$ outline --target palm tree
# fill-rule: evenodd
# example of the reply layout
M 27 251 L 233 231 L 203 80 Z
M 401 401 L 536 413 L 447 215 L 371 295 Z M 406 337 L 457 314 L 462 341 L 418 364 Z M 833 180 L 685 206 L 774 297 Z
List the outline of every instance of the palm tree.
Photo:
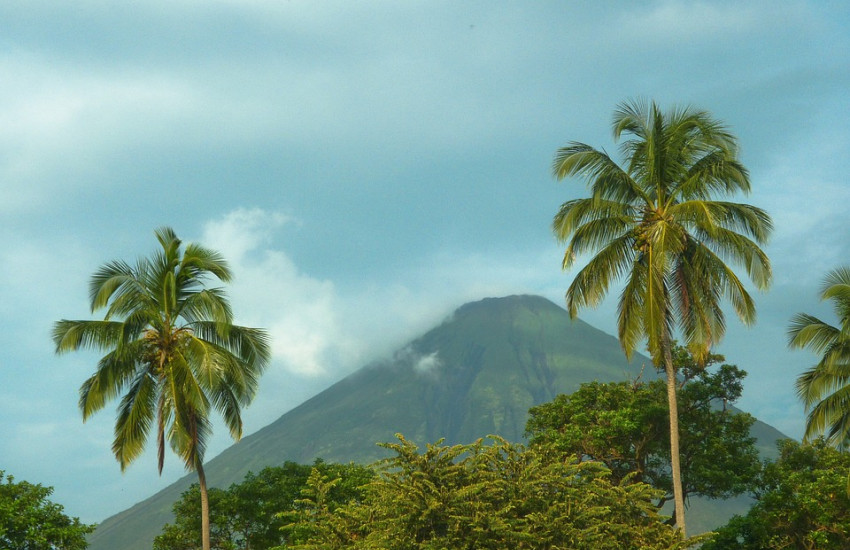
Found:
M 553 231 L 560 242 L 568 242 L 562 268 L 571 268 L 580 254 L 594 253 L 585 267 L 578 271 L 565 296 L 569 314 L 575 318 L 579 308 L 598 306 L 615 280 L 627 279 L 618 304 L 618 335 L 627 357 L 646 339 L 654 364 L 666 372 L 670 421 L 671 461 L 676 523 L 684 534 L 685 522 L 678 445 L 677 381 L 671 353 L 675 330 L 697 360 L 704 361 L 710 349 L 725 333 L 725 321 L 720 302 L 726 297 L 743 323 L 752 324 L 756 318 L 754 302 L 727 262 L 741 266 L 759 289 L 768 287 L 772 276 L 769 260 L 761 249 L 773 226 L 765 211 L 748 205 L 716 200 L 712 197 L 750 191 L 748 172 L 737 159 L 737 139 L 707 112 L 683 107 L 662 113 L 655 103 L 637 102 L 619 104 L 613 119 L 614 140 L 628 134 L 620 149 L 628 164 L 622 169 L 607 153 L 575 141 L 558 150 L 552 168 L 557 180 L 576 175 L 586 180 L 592 196 L 565 202 L 554 218 Z
M 238 440 L 242 433 L 241 407 L 249 404 L 257 390 L 258 380 L 270 357 L 268 339 L 265 331 L 233 325 L 229 302 L 220 288 L 205 288 L 204 284 L 211 275 L 224 283 L 232 278 L 227 264 L 218 253 L 195 244 L 188 244 L 181 252 L 181 242 L 170 227 L 155 231 L 162 250 L 132 266 L 122 261 L 113 261 L 102 266 L 90 279 L 91 312 L 106 308 L 104 320 L 61 320 L 54 324 L 53 338 L 58 354 L 81 349 L 92 349 L 106 352 L 99 361 L 95 373 L 81 385 L 79 404 L 84 421 L 110 401 L 123 394 L 118 407 L 112 449 L 123 471 L 143 450 L 152 427 L 156 435 L 159 473 L 163 468 L 166 440 L 188 470 L 197 472 L 201 492 L 203 549 L 209 550 L 209 508 L 203 462 L 205 447 L 211 431 L 210 414 L 213 409 L 221 414 L 233 438 Z
M 839 319 L 839 326 L 833 326 L 811 315 L 800 313 L 793 317 L 789 331 L 789 345 L 793 348 L 807 348 L 821 356 L 820 361 L 797 379 L 797 391 L 808 411 L 805 434 L 805 440 L 820 434 L 826 434 L 829 443 L 843 449 L 850 445 L 850 267 L 842 267 L 832 271 L 825 277 L 821 292 L 821 300 L 832 300 L 836 315 Z

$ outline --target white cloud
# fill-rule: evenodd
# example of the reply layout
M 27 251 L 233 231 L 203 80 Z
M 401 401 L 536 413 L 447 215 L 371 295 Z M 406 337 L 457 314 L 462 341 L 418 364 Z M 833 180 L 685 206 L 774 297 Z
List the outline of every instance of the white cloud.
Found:
M 432 373 L 442 365 L 442 364 L 437 351 L 432 353 L 418 358 L 413 367 L 416 372 L 420 374 L 428 374 Z
M 201 243 L 221 252 L 232 266 L 236 280 L 228 287 L 238 324 L 265 328 L 270 334 L 272 341 L 273 360 L 282 364 L 287 371 L 306 376 L 319 376 L 338 369 L 339 365 L 359 356 L 359 345 L 345 333 L 338 314 L 340 307 L 332 281 L 317 279 L 301 272 L 285 252 L 270 248 L 274 233 L 295 220 L 279 213 L 245 208 L 234 211 L 219 219 L 206 223 Z
M 235 279 L 227 288 L 239 324 L 267 328 L 272 338 L 274 361 L 281 363 L 287 372 L 301 376 L 337 378 L 374 359 L 387 356 L 411 339 L 438 323 L 456 308 L 468 301 L 520 293 L 544 294 L 557 300 L 562 290 L 553 279 L 559 276 L 558 250 L 520 252 L 495 258 L 446 250 L 425 258 L 396 275 L 397 279 L 377 284 L 349 285 L 340 293 L 333 281 L 317 278 L 301 271 L 287 254 L 275 245 L 286 228 L 299 225 L 298 219 L 258 208 L 240 208 L 205 224 L 201 243 L 222 253 L 231 265 Z
M 218 219 L 207 222 L 204 227 L 202 243 L 222 253 L 229 262 L 235 264 L 242 264 L 248 260 L 247 256 L 252 252 L 271 243 L 274 232 L 287 223 L 297 222 L 292 218 L 277 212 L 268 212 L 259 208 L 239 208 Z M 294 269 L 290 262 L 288 269 Z

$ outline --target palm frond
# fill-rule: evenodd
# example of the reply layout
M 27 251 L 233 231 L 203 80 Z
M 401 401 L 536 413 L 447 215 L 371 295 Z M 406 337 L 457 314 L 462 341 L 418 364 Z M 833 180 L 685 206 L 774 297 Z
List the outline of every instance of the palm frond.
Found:
M 740 161 L 729 156 L 727 152 L 719 149 L 710 151 L 704 156 L 696 160 L 687 170 L 678 189 L 681 200 L 706 200 L 717 194 L 731 195 L 740 192 L 746 194 L 750 192 L 749 173 Z
M 706 270 L 700 259 L 698 252 L 693 250 L 695 244 L 690 241 L 686 252 L 676 258 L 676 265 L 670 276 L 671 297 L 674 304 L 675 317 L 678 321 L 683 340 L 698 362 L 702 364 L 714 344 L 722 339 L 725 332 L 725 317 L 720 304 L 724 284 L 720 275 Z
M 176 406 L 177 416 L 168 435 L 169 442 L 172 449 L 183 461 L 185 466 L 188 470 L 196 470 L 199 464 L 203 463 L 207 444 L 211 431 L 211 424 L 207 416 L 191 409 L 187 404 L 183 403 Z
M 645 99 L 638 98 L 626 101 L 619 104 L 615 109 L 612 121 L 612 132 L 615 140 L 619 140 L 622 134 L 627 133 L 641 139 L 645 139 L 648 132 L 646 126 L 647 114 L 650 110 L 650 103 Z M 654 101 L 651 106 L 655 106 Z
M 665 219 L 661 219 L 643 228 L 643 235 L 647 242 L 647 246 L 654 251 L 654 260 L 657 265 L 662 266 L 662 271 L 668 272 L 672 265 L 671 260 L 684 252 L 685 246 L 688 241 L 688 236 L 684 227 L 676 223 L 671 223 Z
M 597 199 L 628 203 L 645 197 L 639 185 L 615 162 L 603 151 L 599 151 L 587 145 L 575 142 L 558 150 L 555 157 L 552 168 L 553 173 L 557 179 L 563 179 L 569 176 L 580 176 L 588 181 L 593 195 Z
M 633 225 L 628 218 L 610 218 L 590 221 L 573 231 L 567 249 L 570 258 L 574 258 L 589 252 L 594 252 L 605 247 L 613 241 L 622 241 L 626 244 L 634 244 L 634 238 L 632 229 Z M 561 267 L 568 268 L 569 264 L 565 264 Z
M 799 313 L 792 317 L 788 332 L 789 346 L 793 348 L 806 348 L 821 355 L 819 363 L 801 374 L 796 381 L 797 392 L 808 412 L 805 436 L 806 440 L 818 434 L 826 434 L 829 443 L 840 448 L 845 447 L 850 439 L 850 267 L 841 267 L 829 272 L 824 279 L 821 291 L 821 299 L 832 301 L 839 319 L 839 326 L 833 326 L 812 315 Z
M 261 329 L 231 325 L 226 335 L 222 337 L 218 332 L 215 323 L 205 322 L 199 322 L 192 325 L 193 329 L 198 337 L 215 344 L 233 355 L 244 363 L 243 368 L 247 371 L 256 371 L 258 375 L 267 366 L 271 356 L 270 340 L 267 332 Z
M 133 286 L 128 284 L 113 295 L 105 315 L 105 319 L 125 319 L 130 316 L 134 316 L 138 319 L 143 312 L 147 315 L 147 321 L 152 324 L 154 319 L 158 318 L 159 306 L 157 301 L 150 291 L 138 284 Z
M 213 250 L 204 247 L 195 243 L 191 243 L 186 246 L 180 270 L 183 273 L 191 274 L 191 277 L 196 279 L 201 278 L 209 274 L 217 278 L 223 282 L 230 282 L 233 277 L 228 264 L 221 254 Z
M 807 416 L 804 438 L 809 440 L 821 434 L 825 434 L 829 443 L 837 446 L 843 443 L 850 435 L 848 428 L 850 424 L 850 386 L 845 382 L 843 386 L 822 399 L 813 407 Z
M 122 343 L 127 338 L 124 323 L 112 321 L 82 320 L 63 320 L 53 323 L 52 338 L 55 345 L 55 353 L 61 354 L 82 349 L 105 350 L 114 348 Z
M 597 150 L 589 145 L 578 142 L 570 142 L 567 146 L 560 148 L 556 151 L 555 157 L 552 166 L 552 173 L 555 178 L 560 180 L 573 175 L 586 176 L 591 176 L 597 171 L 600 164 L 616 164 L 605 153 Z
M 261 370 L 253 368 L 245 368 L 245 362 L 240 360 L 231 354 L 227 353 L 222 361 L 224 370 L 223 381 L 218 388 L 211 390 L 217 392 L 224 388 L 233 398 L 235 403 L 246 407 L 253 399 L 257 391 Z
M 714 237 L 709 236 L 699 231 L 694 232 L 703 248 L 707 250 L 711 250 L 716 262 L 727 263 L 742 267 L 758 290 L 768 289 L 772 281 L 772 267 L 767 256 L 757 243 L 742 235 L 722 228 L 716 228 Z M 727 265 L 726 271 L 732 273 Z
M 831 361 L 823 359 L 816 365 L 798 378 L 796 386 L 798 394 L 807 409 L 813 407 L 816 402 L 823 399 L 828 395 L 841 389 L 850 382 L 850 358 L 846 354 L 842 361 Z
M 661 361 L 664 350 L 665 343 L 672 339 L 673 321 L 670 309 L 670 295 L 667 280 L 667 272 L 670 267 L 662 254 L 653 254 L 651 250 L 646 256 L 646 275 L 643 320 L 644 329 L 647 337 L 649 350 L 656 365 L 662 365 Z
M 211 393 L 211 401 L 213 406 L 221 415 L 229 431 L 232 438 L 237 441 L 241 439 L 243 427 L 241 415 L 241 406 L 245 403 L 232 389 L 237 387 L 237 383 L 229 383 L 225 382 L 216 388 Z
M 756 321 L 756 312 L 755 303 L 744 285 L 732 269 L 717 255 L 710 249 L 697 241 L 692 249 L 691 258 L 695 268 L 711 275 L 720 295 L 725 296 L 732 306 L 739 320 L 748 326 Z
M 107 354 L 99 360 L 96 372 L 81 385 L 79 392 L 80 396 L 78 404 L 85 422 L 91 415 L 100 410 L 110 401 L 122 394 L 127 384 L 141 372 L 144 372 L 144 366 L 139 364 L 138 357 L 143 354 L 141 341 L 124 347 L 120 350 L 115 350 Z
M 115 437 L 112 447 L 113 452 L 118 460 L 122 471 L 136 458 L 142 453 L 151 425 L 156 414 L 156 407 L 157 393 L 155 380 L 145 371 L 140 371 L 136 375 L 119 405 L 115 426 Z
M 669 210 L 669 214 L 680 223 L 696 231 L 702 232 L 716 239 L 721 239 L 716 233 L 721 229 L 741 234 L 752 239 L 760 245 L 766 244 L 773 229 L 772 219 L 764 210 L 744 204 L 720 201 L 691 200 L 672 206 Z
M 647 272 L 647 263 L 642 261 L 635 261 L 630 271 L 628 280 L 620 296 L 618 304 L 618 337 L 628 359 L 630 359 L 634 351 L 646 336 L 646 329 L 644 324 Z
M 219 348 L 213 344 L 197 337 L 189 337 L 182 353 L 186 363 L 192 371 L 192 375 L 204 392 L 208 392 L 222 383 L 227 369 L 223 363 L 227 360 L 227 352 Z
M 825 353 L 830 347 L 834 346 L 840 335 L 839 329 L 811 315 L 803 313 L 798 313 L 792 317 L 788 332 L 789 346 L 793 348 L 808 348 L 814 352 L 820 354 Z
M 613 223 L 622 223 L 636 216 L 636 210 L 629 205 L 596 198 L 575 199 L 562 204 L 552 223 L 552 229 L 559 241 L 564 242 L 579 228 L 585 224 L 594 221 L 611 219 Z
M 850 284 L 850 266 L 844 266 L 834 269 L 827 273 L 822 284 L 822 300 L 832 296 L 825 296 L 831 288 L 835 286 L 841 287 L 845 287 Z
M 168 391 L 172 393 L 171 400 L 176 404 L 180 403 L 192 410 L 198 415 L 207 415 L 209 402 L 196 375 L 197 366 L 190 363 L 191 356 L 185 355 L 185 348 L 173 355 L 167 363 L 169 383 Z
M 233 315 L 229 302 L 221 288 L 211 288 L 188 294 L 181 302 L 178 310 L 179 314 L 191 324 L 200 321 L 212 321 L 218 325 L 219 332 L 226 334 L 227 328 L 232 322 Z
M 626 274 L 630 266 L 635 253 L 631 236 L 625 236 L 613 241 L 597 253 L 575 277 L 566 294 L 567 309 L 572 317 L 576 317 L 578 308 L 589 306 L 594 308 L 606 295 L 610 284 Z M 567 254 L 571 254 L 569 248 Z
M 233 325 L 228 334 L 229 342 L 228 349 L 235 350 L 235 355 L 251 367 L 245 371 L 259 375 L 269 364 L 271 357 L 271 349 L 270 338 L 267 332 L 261 329 Z
M 822 394 L 820 382 L 818 380 L 819 376 L 819 370 L 817 365 L 803 372 L 797 379 L 795 383 L 796 392 L 799 399 L 804 403 L 804 407 L 808 410 L 820 399 Z
M 156 229 L 154 233 L 163 250 L 170 252 L 172 254 L 176 254 L 181 242 L 176 233 L 171 227 L 163 226 Z
M 833 308 L 837 317 L 841 320 L 841 330 L 845 338 L 850 338 L 850 267 L 840 267 L 829 272 L 826 276 L 821 288 L 821 300 L 831 300 L 833 303 Z
M 91 278 L 89 289 L 91 308 L 93 312 L 105 307 L 116 292 L 125 292 L 137 286 L 136 272 L 125 261 L 114 261 L 101 266 Z

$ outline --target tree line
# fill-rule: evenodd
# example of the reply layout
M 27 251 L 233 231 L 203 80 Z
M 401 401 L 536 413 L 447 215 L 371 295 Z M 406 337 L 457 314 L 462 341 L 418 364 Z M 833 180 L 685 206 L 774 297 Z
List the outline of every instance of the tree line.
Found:
M 677 345 L 673 350 L 679 381 L 683 489 L 687 497 L 728 498 L 744 494 L 753 497 L 755 504 L 746 516 L 733 518 L 714 533 L 685 540 L 663 508 L 672 498 L 667 421 L 666 384 L 663 380 L 584 384 L 576 391 L 530 409 L 526 430 L 528 445 L 511 444 L 495 436 L 466 445 L 427 444 L 422 450 L 399 433 L 397 442 L 381 444 L 392 455 L 370 467 L 319 463 L 312 466 L 292 464 L 268 468 L 227 489 L 211 489 L 213 547 L 235 550 L 506 548 L 550 549 L 561 548 L 684 548 L 701 544 L 704 549 L 818 548 L 837 549 L 850 546 L 850 494 L 847 490 L 850 457 L 819 440 L 810 445 L 781 441 L 777 460 L 761 462 L 750 429 L 756 419 L 733 408 L 742 391 L 745 373 L 716 354 L 707 358 L 707 368 L 699 368 L 687 350 Z M 175 520 L 155 539 L 154 550 L 196 550 L 201 548 L 198 488 L 193 485 L 174 506 Z
M 755 418 L 732 408 L 741 391 L 745 372 L 713 355 L 708 370 L 692 371 L 694 361 L 684 348 L 676 347 L 677 369 L 695 374 L 681 379 L 683 485 L 688 496 L 724 498 L 747 493 L 756 502 L 747 515 L 733 518 L 714 535 L 684 539 L 661 508 L 670 498 L 669 447 L 661 435 L 666 433 L 666 385 L 663 381 L 584 384 L 575 392 L 531 409 L 527 426 L 528 446 L 512 444 L 495 437 L 466 445 L 427 444 L 422 450 L 399 434 L 397 442 L 382 444 L 392 456 L 371 466 L 317 462 L 312 465 L 290 463 L 266 468 L 225 489 L 209 488 L 210 547 L 230 550 L 452 548 L 685 548 L 700 542 L 705 550 L 780 548 L 846 548 L 850 542 L 850 494 L 847 490 L 850 457 L 819 439 L 810 444 L 781 441 L 777 460 L 760 463 L 749 429 Z M 94 529 L 64 516 L 61 507 L 46 500 L 51 490 L 10 481 L 0 487 L 0 526 L 25 524 L 27 529 L 0 529 L 0 541 L 9 549 L 84 549 L 84 535 Z M 197 550 L 203 547 L 200 490 L 196 483 L 173 506 L 175 518 L 154 541 L 154 550 Z M 19 494 L 33 492 L 36 498 L 22 499 Z

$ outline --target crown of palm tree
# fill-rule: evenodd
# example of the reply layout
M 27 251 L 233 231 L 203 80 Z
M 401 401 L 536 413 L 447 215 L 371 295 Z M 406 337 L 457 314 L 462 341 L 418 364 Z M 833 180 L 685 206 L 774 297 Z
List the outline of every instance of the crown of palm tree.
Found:
M 850 267 L 842 267 L 829 272 L 824 280 L 821 291 L 821 300 L 831 300 L 836 315 L 839 320 L 838 326 L 834 326 L 811 315 L 799 313 L 792 318 L 789 330 L 789 345 L 793 348 L 807 348 L 822 357 L 817 364 L 803 373 L 796 381 L 797 392 L 808 411 L 805 434 L 807 440 L 824 433 L 829 443 L 845 449 L 850 443 Z
M 112 449 L 123 470 L 141 453 L 153 425 L 157 436 L 159 467 L 161 473 L 166 440 L 190 470 L 202 462 L 210 425 L 210 413 L 213 409 L 221 414 L 232 436 L 238 440 L 242 433 L 241 407 L 249 404 L 256 392 L 259 377 L 267 363 L 270 355 L 267 335 L 261 330 L 233 325 L 230 304 L 221 289 L 204 287 L 210 277 L 227 283 L 232 277 L 228 266 L 218 253 L 191 243 L 184 248 L 172 229 L 165 227 L 155 231 L 162 250 L 131 265 L 119 260 L 104 264 L 92 277 L 90 285 L 91 311 L 106 310 L 103 320 L 61 320 L 54 325 L 53 336 L 58 354 L 85 348 L 106 352 L 99 361 L 95 373 L 81 385 L 79 404 L 84 420 L 120 395 Z
M 773 226 L 767 212 L 749 205 L 717 200 L 713 196 L 750 191 L 748 172 L 737 159 L 737 144 L 733 135 L 706 112 L 685 108 L 662 113 L 654 103 L 631 102 L 622 104 L 614 113 L 613 130 L 615 139 L 627 135 L 620 148 L 628 163 L 622 168 L 607 153 L 575 141 L 558 151 L 552 169 L 558 180 L 574 174 L 587 180 L 592 196 L 563 203 L 552 224 L 556 236 L 567 245 L 562 266 L 569 269 L 581 254 L 595 253 L 586 266 L 579 271 L 566 294 L 568 310 L 573 317 L 581 307 L 598 305 L 613 282 L 626 277 L 626 284 L 619 301 L 618 331 L 622 346 L 629 356 L 645 337 L 654 359 L 659 365 L 662 336 L 669 338 L 677 327 L 695 357 L 704 358 L 713 344 L 721 339 L 725 331 L 725 318 L 719 302 L 727 297 L 741 321 L 752 324 L 756 317 L 754 304 L 745 287 L 727 262 L 742 268 L 759 289 L 768 287 L 771 277 L 770 262 L 759 246 L 765 243 Z

